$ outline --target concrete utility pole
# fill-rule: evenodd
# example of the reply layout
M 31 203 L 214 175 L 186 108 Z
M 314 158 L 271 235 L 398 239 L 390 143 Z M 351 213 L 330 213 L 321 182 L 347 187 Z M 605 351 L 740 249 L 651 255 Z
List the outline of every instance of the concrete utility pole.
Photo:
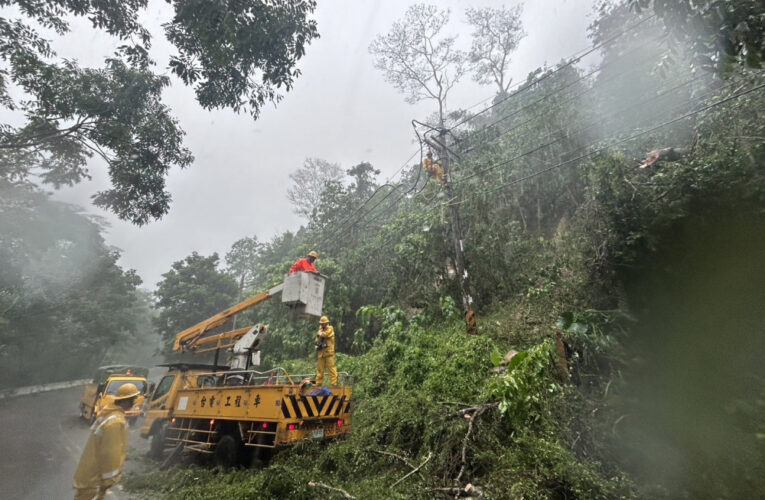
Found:
M 447 145 L 447 131 L 441 127 L 439 134 L 439 139 L 435 145 L 439 152 L 445 180 L 444 186 L 450 209 L 450 219 L 451 233 L 455 251 L 455 261 L 460 287 L 467 331 L 470 334 L 476 334 L 477 330 L 468 270 L 464 252 L 464 245 L 458 211 L 458 206 L 454 201 L 451 183 L 449 151 Z

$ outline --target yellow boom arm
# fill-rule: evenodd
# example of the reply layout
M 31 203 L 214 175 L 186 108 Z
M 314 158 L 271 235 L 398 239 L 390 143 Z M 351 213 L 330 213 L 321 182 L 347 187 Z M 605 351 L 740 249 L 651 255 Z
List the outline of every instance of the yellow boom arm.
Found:
M 284 285 L 281 284 L 239 303 L 183 331 L 176 336 L 173 348 L 174 351 L 195 350 L 198 346 L 213 343 L 219 343 L 214 349 L 224 347 L 222 342 L 226 340 L 235 341 L 247 332 L 251 327 L 226 332 L 208 337 L 200 338 L 207 332 L 226 323 L 236 315 L 250 308 L 271 298 L 282 291 Z

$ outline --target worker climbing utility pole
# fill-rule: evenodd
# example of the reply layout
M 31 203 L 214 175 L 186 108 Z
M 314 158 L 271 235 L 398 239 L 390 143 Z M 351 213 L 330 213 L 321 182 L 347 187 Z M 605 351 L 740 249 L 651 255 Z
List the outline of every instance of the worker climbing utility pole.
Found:
M 469 274 L 464 252 L 464 245 L 458 211 L 458 204 L 454 202 L 449 165 L 450 161 L 447 143 L 447 130 L 442 127 L 439 132 L 439 140 L 433 144 L 426 139 L 426 141 L 439 151 L 444 175 L 444 188 L 450 208 L 450 219 L 451 233 L 455 251 L 455 263 L 461 290 L 463 310 L 465 317 L 467 332 L 472 335 L 477 333 L 475 314 L 473 308 L 473 299 L 471 293 Z

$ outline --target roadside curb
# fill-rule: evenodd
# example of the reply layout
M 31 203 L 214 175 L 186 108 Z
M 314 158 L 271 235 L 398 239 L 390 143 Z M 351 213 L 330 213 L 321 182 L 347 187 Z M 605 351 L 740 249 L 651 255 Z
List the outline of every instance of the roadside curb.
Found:
M 10 389 L 0 390 L 0 400 L 7 399 L 13 397 L 27 395 L 56 390 L 69 388 L 84 385 L 88 383 L 89 379 L 78 380 L 35 385 L 24 387 Z

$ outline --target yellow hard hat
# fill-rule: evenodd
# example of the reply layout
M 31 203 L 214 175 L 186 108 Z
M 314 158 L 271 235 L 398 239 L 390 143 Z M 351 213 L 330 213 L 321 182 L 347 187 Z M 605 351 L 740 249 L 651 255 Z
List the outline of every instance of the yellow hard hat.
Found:
M 310 257 L 313 257 L 317 259 L 319 256 L 317 252 L 316 251 L 312 251 L 308 253 L 309 258 Z
M 320 319 L 320 324 L 327 324 L 329 323 L 329 319 L 325 316 L 322 316 Z
M 118 388 L 117 393 L 114 397 L 115 402 L 116 401 L 131 398 L 139 395 L 141 393 L 133 383 L 127 383 Z

